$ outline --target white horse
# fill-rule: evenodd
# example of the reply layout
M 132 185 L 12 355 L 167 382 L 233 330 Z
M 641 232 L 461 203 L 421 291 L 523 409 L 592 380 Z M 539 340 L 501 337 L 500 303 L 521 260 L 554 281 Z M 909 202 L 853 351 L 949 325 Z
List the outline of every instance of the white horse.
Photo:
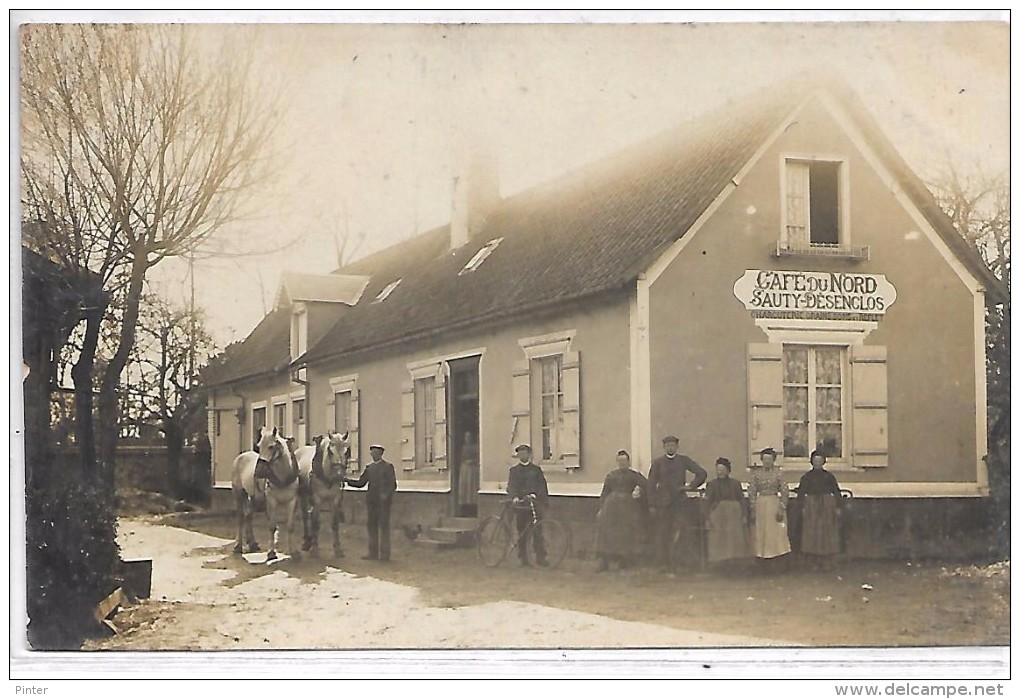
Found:
M 302 548 L 318 556 L 318 539 L 321 513 L 328 510 L 331 515 L 331 528 L 333 536 L 333 552 L 335 557 L 344 557 L 340 539 L 340 527 L 343 517 L 342 505 L 346 470 L 350 455 L 350 444 L 349 433 L 340 434 L 330 430 L 326 437 L 316 436 L 314 446 L 301 447 L 295 452 L 305 497 L 305 540 Z
M 294 519 L 298 497 L 299 480 L 297 462 L 288 444 L 275 428 L 262 427 L 256 445 L 257 451 L 244 452 L 236 458 L 233 465 L 232 486 L 237 512 L 238 531 L 234 549 L 235 553 L 243 553 L 242 538 L 246 539 L 249 551 L 260 550 L 253 534 L 251 520 L 255 503 L 264 499 L 270 527 L 271 542 L 267 560 L 276 560 L 280 525 L 285 527 L 287 536 L 286 549 L 295 558 L 300 553 L 292 546 Z

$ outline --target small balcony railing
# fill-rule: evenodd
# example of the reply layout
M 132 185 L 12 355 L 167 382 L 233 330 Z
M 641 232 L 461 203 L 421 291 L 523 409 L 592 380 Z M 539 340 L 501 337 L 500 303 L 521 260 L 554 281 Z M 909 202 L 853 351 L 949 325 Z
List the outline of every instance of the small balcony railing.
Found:
M 806 257 L 836 258 L 863 261 L 870 259 L 870 246 L 848 246 L 839 244 L 819 243 L 793 243 L 778 241 L 776 248 L 776 257 L 783 257 L 791 256 Z

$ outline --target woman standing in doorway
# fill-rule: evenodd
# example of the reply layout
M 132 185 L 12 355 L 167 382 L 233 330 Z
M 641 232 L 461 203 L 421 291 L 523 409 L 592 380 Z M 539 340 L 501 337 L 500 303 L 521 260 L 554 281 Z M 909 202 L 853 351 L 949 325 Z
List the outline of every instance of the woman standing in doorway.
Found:
M 464 433 L 463 442 L 460 453 L 457 489 L 457 504 L 464 509 L 476 506 L 479 483 L 479 448 L 473 433 L 469 431 Z
M 754 521 L 754 552 L 756 557 L 763 560 L 777 558 L 790 552 L 791 548 L 787 528 L 786 513 L 789 495 L 788 487 L 776 463 L 776 451 L 770 447 L 760 452 L 763 467 L 752 471 L 748 489 L 751 513 Z
M 716 462 L 717 477 L 706 484 L 706 504 L 708 508 L 708 562 L 715 562 L 748 557 L 750 553 L 747 528 L 748 517 L 747 506 L 742 487 L 740 482 L 730 477 L 732 469 L 729 459 L 721 456 Z

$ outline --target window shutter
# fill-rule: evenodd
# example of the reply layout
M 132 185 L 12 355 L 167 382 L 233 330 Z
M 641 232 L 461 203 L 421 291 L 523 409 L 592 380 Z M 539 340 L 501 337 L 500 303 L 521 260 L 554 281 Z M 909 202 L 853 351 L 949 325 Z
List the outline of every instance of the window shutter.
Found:
M 404 470 L 412 470 L 415 465 L 415 439 L 414 406 L 414 381 L 406 381 L 402 383 L 401 422 L 401 458 Z
M 577 351 L 564 354 L 562 365 L 562 382 L 563 402 L 562 409 L 563 425 L 561 435 L 561 456 L 566 466 L 580 466 L 580 355 Z
M 352 470 L 357 471 L 361 469 L 360 452 L 359 425 L 359 390 L 355 387 L 350 391 L 349 422 L 349 437 L 350 459 L 349 466 Z
M 786 203 L 785 242 L 787 246 L 793 248 L 806 247 L 810 242 L 810 169 L 808 163 L 803 163 L 787 161 L 785 165 L 786 171 Z
M 852 401 L 853 405 L 852 422 L 853 441 L 852 446 L 854 467 L 884 467 L 888 465 L 888 407 L 887 384 L 887 352 L 885 346 L 853 346 L 851 350 Z
M 435 466 L 441 469 L 447 468 L 447 407 L 446 398 L 447 392 L 446 388 L 444 367 L 441 367 L 435 378 L 435 419 L 434 454 Z
M 512 381 L 512 428 L 510 436 L 511 445 L 519 443 L 530 443 L 531 439 L 530 406 L 530 362 L 525 360 L 514 362 Z
M 216 409 L 209 409 L 207 412 L 207 434 L 210 442 L 213 446 L 213 453 L 215 453 L 216 436 L 216 432 L 215 428 L 216 424 Z
M 752 463 L 756 462 L 756 454 L 766 447 L 772 447 L 781 453 L 783 441 L 782 345 L 770 343 L 750 343 L 748 349 L 749 449 Z

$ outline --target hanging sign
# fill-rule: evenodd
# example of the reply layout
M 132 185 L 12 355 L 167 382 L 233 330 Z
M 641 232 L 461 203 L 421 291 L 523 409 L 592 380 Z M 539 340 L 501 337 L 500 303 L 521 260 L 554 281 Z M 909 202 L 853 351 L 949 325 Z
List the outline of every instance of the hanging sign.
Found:
M 883 315 L 896 299 L 896 290 L 884 275 L 832 272 L 764 270 L 747 270 L 733 285 L 734 294 L 753 315 L 760 317 L 808 317 L 831 316 L 835 317 L 862 316 L 872 317 Z

